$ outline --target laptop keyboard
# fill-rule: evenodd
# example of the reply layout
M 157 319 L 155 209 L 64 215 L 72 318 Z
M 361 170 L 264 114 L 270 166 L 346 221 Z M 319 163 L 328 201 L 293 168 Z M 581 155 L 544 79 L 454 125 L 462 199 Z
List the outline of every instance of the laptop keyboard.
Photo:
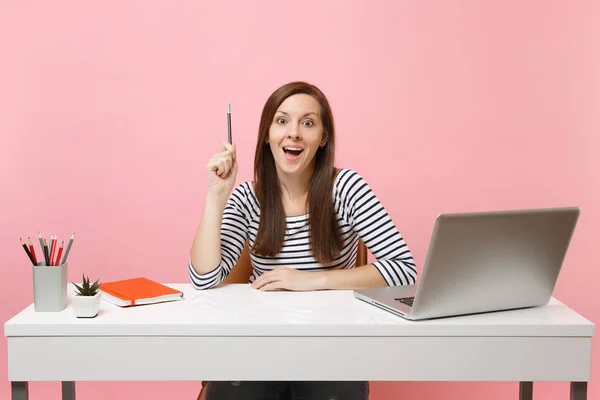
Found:
M 395 300 L 402 303 L 412 307 L 414 299 L 414 295 L 413 297 L 406 297 L 394 298 L 394 300 Z

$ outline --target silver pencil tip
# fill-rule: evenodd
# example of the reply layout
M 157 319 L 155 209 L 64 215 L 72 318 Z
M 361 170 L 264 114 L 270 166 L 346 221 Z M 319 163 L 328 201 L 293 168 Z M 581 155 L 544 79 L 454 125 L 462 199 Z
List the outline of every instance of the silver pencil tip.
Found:
M 231 112 L 231 108 L 230 103 L 227 103 L 227 112 Z

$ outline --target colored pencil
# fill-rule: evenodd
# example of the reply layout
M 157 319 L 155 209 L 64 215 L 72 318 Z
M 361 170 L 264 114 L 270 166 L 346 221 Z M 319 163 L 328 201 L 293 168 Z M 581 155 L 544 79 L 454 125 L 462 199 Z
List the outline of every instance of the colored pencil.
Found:
M 66 250 L 62 260 L 61 265 L 65 263 L 69 254 L 74 238 L 75 233 L 73 233 L 70 239 Z
M 59 262 L 61 255 L 63 251 L 64 243 L 64 239 L 61 243 L 59 248 L 58 251 L 56 259 L 56 265 L 61 265 Z
M 44 237 L 43 241 L 44 245 L 44 251 L 46 259 L 46 266 L 50 266 L 49 253 L 47 240 Z
M 31 252 L 35 265 L 37 265 L 37 258 L 35 253 L 34 246 L 33 245 L 30 237 L 28 237 L 28 240 L 29 248 Z
M 22 245 L 26 252 L 31 262 L 35 265 L 35 262 L 30 251 L 27 246 L 22 239 L 21 237 L 20 239 L 21 245 Z
M 54 257 L 56 248 L 56 243 L 57 241 L 56 236 L 54 233 L 52 236 L 51 234 L 50 245 L 50 250 L 49 248 L 50 254 L 50 266 L 56 265 L 55 262 L 56 262 Z
M 53 253 L 55 256 L 58 250 L 58 235 L 56 234 L 54 234 L 54 238 L 52 248 Z M 56 266 L 57 265 L 59 260 L 57 259 L 53 256 L 51 260 L 52 264 L 52 265 Z
M 45 250 L 44 244 L 44 240 L 40 232 L 38 232 L 40 244 L 42 250 L 42 254 L 44 258 L 46 265 L 48 265 L 48 257 Z

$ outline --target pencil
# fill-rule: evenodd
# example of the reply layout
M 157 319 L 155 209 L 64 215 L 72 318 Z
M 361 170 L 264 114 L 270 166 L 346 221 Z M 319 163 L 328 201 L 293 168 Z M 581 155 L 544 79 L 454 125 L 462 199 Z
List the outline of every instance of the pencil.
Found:
M 64 244 L 64 240 L 63 240 L 60 245 L 56 259 L 56 265 L 61 265 L 59 262 L 61 255 L 63 251 Z
M 48 264 L 48 260 L 47 255 L 44 248 L 44 240 L 40 232 L 38 232 L 39 239 L 41 248 L 42 250 L 42 254 L 46 263 L 47 266 Z
M 66 250 L 62 260 L 61 265 L 65 263 L 69 254 L 74 238 L 75 233 L 73 233 L 70 239 Z
M 30 237 L 28 237 L 28 240 L 29 248 L 31 252 L 35 265 L 37 265 L 37 258 L 35 253 L 34 246 L 33 245 Z
M 227 116 L 228 134 L 228 140 L 229 144 L 232 144 L 232 137 L 231 118 L 231 110 L 230 103 L 228 103 L 227 108 Z
M 47 239 L 43 239 L 44 247 L 45 258 L 46 262 L 46 266 L 50 266 L 49 253 L 48 248 L 48 244 L 46 240 Z
M 57 254 L 59 244 L 58 243 L 58 235 L 56 234 L 54 234 L 54 238 L 53 249 L 54 254 L 56 255 L 56 252 Z M 58 259 L 58 258 L 53 257 L 51 261 L 54 266 L 58 265 L 59 260 Z
M 35 262 L 30 251 L 27 246 L 22 239 L 21 237 L 20 239 L 21 245 L 22 245 L 26 252 L 29 258 L 34 265 L 35 263 Z
M 51 266 L 56 265 L 55 262 L 55 258 L 54 258 L 56 246 L 57 239 L 56 238 L 56 234 L 54 234 L 51 236 L 50 243 L 50 264 Z

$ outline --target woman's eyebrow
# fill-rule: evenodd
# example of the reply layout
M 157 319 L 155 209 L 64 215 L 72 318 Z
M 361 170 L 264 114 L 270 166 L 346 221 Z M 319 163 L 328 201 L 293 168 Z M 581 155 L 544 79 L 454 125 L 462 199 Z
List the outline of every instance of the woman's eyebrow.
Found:
M 316 116 L 318 116 L 317 113 L 313 112 L 307 112 L 309 113 L 305 113 L 302 117 L 305 117 L 309 115 L 314 114 Z M 283 114 L 287 116 L 289 116 L 289 114 L 287 112 L 278 110 L 277 113 L 279 113 Z

